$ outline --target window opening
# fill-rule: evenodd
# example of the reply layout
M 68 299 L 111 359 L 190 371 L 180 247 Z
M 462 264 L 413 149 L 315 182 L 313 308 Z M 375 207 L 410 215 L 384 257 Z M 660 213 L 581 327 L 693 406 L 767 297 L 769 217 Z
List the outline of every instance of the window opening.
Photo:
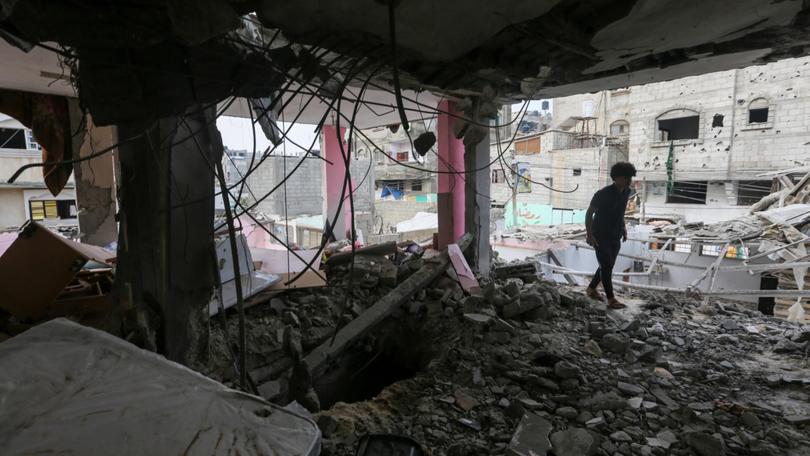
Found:
M 748 124 L 763 123 L 767 123 L 769 118 L 769 108 L 767 100 L 763 98 L 753 100 L 749 105 L 748 116 Z
M 77 213 L 75 200 L 29 200 L 29 206 L 30 218 L 37 221 L 48 220 L 54 220 L 76 218 Z
M 772 181 L 768 180 L 759 180 L 757 181 L 739 181 L 737 187 L 737 205 L 744 206 L 749 206 L 755 204 L 763 198 L 771 193 Z
M 699 138 L 699 115 L 692 115 L 690 116 L 680 117 L 665 119 L 660 119 L 657 121 L 658 125 L 658 141 L 667 141 L 689 139 L 695 139 Z
M 13 149 L 27 149 L 26 141 L 26 137 L 23 129 L 7 128 L 0 128 L 0 148 Z
M 629 133 L 629 123 L 625 121 L 620 120 L 613 123 L 610 127 L 610 134 L 615 137 L 622 136 L 627 136 Z
M 751 109 L 749 111 L 749 123 L 766 123 L 768 120 L 768 114 L 769 108 L 765 107 L 767 108 L 763 108 Z
M 673 183 L 671 192 L 667 196 L 666 203 L 688 204 L 705 204 L 708 181 L 677 181 Z

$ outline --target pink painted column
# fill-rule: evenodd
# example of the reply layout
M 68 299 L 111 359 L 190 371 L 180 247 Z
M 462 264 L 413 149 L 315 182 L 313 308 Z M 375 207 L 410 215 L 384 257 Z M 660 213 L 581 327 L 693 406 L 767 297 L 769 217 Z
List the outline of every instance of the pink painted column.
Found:
M 341 199 L 348 195 L 350 188 L 347 186 L 345 195 L 341 193 L 345 177 L 346 169 L 341 149 L 341 141 L 343 145 L 343 152 L 349 155 L 349 147 L 344 138 L 345 134 L 345 128 L 340 128 L 340 140 L 335 127 L 330 125 L 324 125 L 322 129 L 322 156 L 331 163 L 325 163 L 325 176 L 324 181 L 325 199 L 324 197 L 325 207 L 323 213 L 327 221 L 331 223 Z M 344 203 L 340 215 L 335 224 L 334 234 L 338 240 L 347 238 L 346 233 L 350 227 L 350 205 L 348 199 Z
M 439 103 L 439 112 L 437 125 L 438 161 L 438 169 L 441 173 L 438 177 L 438 213 L 439 228 L 438 245 L 439 249 L 443 249 L 449 244 L 456 242 L 465 233 L 465 201 L 464 166 L 464 146 L 463 141 L 455 137 L 453 126 L 457 119 L 443 112 L 447 112 L 461 116 L 460 112 L 454 103 L 446 100 Z M 448 170 L 458 174 L 447 174 Z

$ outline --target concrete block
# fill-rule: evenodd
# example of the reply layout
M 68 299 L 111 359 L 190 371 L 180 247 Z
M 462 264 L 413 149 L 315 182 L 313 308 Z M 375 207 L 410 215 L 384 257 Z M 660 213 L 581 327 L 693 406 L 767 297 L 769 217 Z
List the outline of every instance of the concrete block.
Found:
M 510 456 L 545 456 L 550 448 L 551 443 L 548 438 L 553 426 L 550 422 L 532 413 L 526 413 L 518 425 L 508 446 L 506 454 Z

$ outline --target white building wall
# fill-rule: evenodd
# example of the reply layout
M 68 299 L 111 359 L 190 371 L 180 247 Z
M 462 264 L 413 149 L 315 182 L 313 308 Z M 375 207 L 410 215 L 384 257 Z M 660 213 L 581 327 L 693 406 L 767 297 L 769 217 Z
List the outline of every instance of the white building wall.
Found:
M 528 164 L 531 169 L 531 193 L 517 193 L 517 203 L 552 205 L 555 209 L 587 209 L 594 192 L 610 183 L 609 169 L 615 163 L 626 159 L 626 153 L 614 146 L 543 151 L 539 154 L 515 156 L 515 161 Z M 489 194 L 497 206 L 511 202 L 512 190 L 507 183 L 492 183 Z M 511 157 L 504 160 L 508 166 L 515 168 Z M 511 182 L 510 170 L 504 167 L 507 178 Z M 493 169 L 501 169 L 501 164 L 493 164 Z M 553 132 L 543 133 L 543 137 L 552 136 Z M 491 154 L 493 158 L 497 157 L 497 151 L 492 150 Z M 575 175 L 575 170 L 579 170 L 580 175 Z M 559 189 L 565 192 L 554 191 Z
M 649 191 L 655 188 L 653 181 L 665 186 L 667 157 L 670 143 L 657 141 L 656 117 L 672 109 L 683 108 L 695 110 L 700 116 L 700 138 L 693 140 L 675 141 L 673 149 L 674 166 L 673 181 L 708 181 L 706 204 L 666 204 L 665 190 L 647 196 L 646 215 L 677 215 L 688 221 L 718 221 L 733 218 L 747 212 L 747 207 L 737 205 L 737 182 L 761 179 L 760 173 L 810 164 L 810 57 L 790 59 L 763 65 L 629 88 L 630 124 L 629 157 L 639 170 L 638 180 L 647 177 Z M 748 124 L 749 103 L 758 99 L 765 99 L 769 107 L 768 123 L 763 124 Z M 722 126 L 712 127 L 716 115 L 722 116 Z
M 0 188 L 0 231 L 7 231 L 19 228 L 27 220 L 27 211 L 24 202 L 23 194 L 24 190 L 21 188 Z
M 630 114 L 629 157 L 639 171 L 638 179 L 666 180 L 666 163 L 670 147 L 670 141 L 657 141 L 657 117 L 674 109 L 688 109 L 700 114 L 699 139 L 674 141 L 673 153 L 674 163 L 674 180 L 693 180 L 724 179 L 728 176 L 729 153 L 732 130 L 730 124 L 735 75 L 733 70 L 666 82 L 630 87 Z M 724 127 L 712 128 L 715 113 L 724 117 Z
M 748 206 L 737 206 L 738 184 L 766 187 L 756 180 L 769 180 L 758 176 L 764 172 L 810 165 L 810 56 L 755 66 L 616 90 L 577 95 L 555 99 L 554 126 L 562 125 L 571 130 L 550 129 L 542 135 L 540 156 L 520 156 L 518 160 L 530 163 L 533 180 L 553 184 L 555 188 L 567 190 L 580 185 L 576 192 L 569 194 L 555 193 L 534 184 L 531 194 L 517 194 L 518 202 L 551 204 L 559 208 L 577 208 L 586 206 L 593 191 L 611 182 L 607 173 L 611 164 L 594 155 L 595 148 L 566 150 L 573 147 L 571 132 L 580 133 L 581 125 L 575 126 L 565 120 L 590 113 L 599 119 L 590 122 L 588 133 L 610 135 L 610 125 L 619 120 L 628 121 L 627 157 L 615 157 L 633 162 L 638 170 L 637 189 L 641 192 L 641 180 L 648 181 L 645 208 L 648 216 L 674 216 L 690 221 L 712 222 L 731 219 L 747 212 Z M 657 118 L 675 109 L 692 109 L 699 117 L 699 138 L 673 141 L 673 181 L 707 181 L 706 204 L 675 204 L 666 202 L 667 160 L 671 142 L 659 140 Z M 769 107 L 768 121 L 763 124 L 748 124 L 749 103 L 763 98 Z M 512 197 L 506 184 L 492 184 L 492 195 L 497 204 Z M 582 176 L 573 176 L 573 169 L 581 168 Z
M 553 186 L 558 191 L 549 191 L 551 204 L 556 208 L 575 209 L 587 209 L 593 195 L 596 191 L 612 182 L 609 175 L 610 167 L 617 162 L 627 159 L 624 151 L 614 146 L 607 146 L 603 147 L 563 150 L 556 150 L 551 152 L 551 166 L 553 178 Z M 581 175 L 573 175 L 578 169 Z
M 681 218 L 688 223 L 697 222 L 711 223 L 733 219 L 748 212 L 748 206 L 736 206 L 737 197 L 736 192 L 730 183 L 714 181 L 708 183 L 706 189 L 706 204 L 682 204 L 666 203 L 666 181 L 649 181 L 645 184 L 647 188 L 645 206 L 645 211 L 648 218 L 658 216 Z
M 776 168 L 790 168 L 802 164 L 810 164 L 810 90 L 810 57 L 797 59 L 789 59 L 765 65 L 745 68 L 737 72 L 737 88 L 734 105 L 735 117 L 735 133 L 732 151 L 731 170 L 731 178 L 751 178 L 759 172 L 772 170 Z M 748 125 L 748 109 L 750 102 L 758 98 L 765 98 L 769 104 L 769 122 L 765 125 Z

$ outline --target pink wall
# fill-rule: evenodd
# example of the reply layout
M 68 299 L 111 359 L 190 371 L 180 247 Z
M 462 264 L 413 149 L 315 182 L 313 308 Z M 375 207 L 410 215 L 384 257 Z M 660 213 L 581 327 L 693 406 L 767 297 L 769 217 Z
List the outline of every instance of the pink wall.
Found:
M 322 129 L 323 141 L 323 157 L 333 164 L 325 163 L 325 196 L 326 206 L 325 217 L 331 222 L 341 198 L 348 195 L 349 188 L 347 187 L 347 194 L 341 195 L 346 169 L 344 163 L 344 158 L 341 153 L 341 141 L 343 145 L 343 152 L 349 154 L 349 147 L 344 138 L 345 134 L 345 128 L 340 128 L 340 141 L 335 127 L 330 125 L 324 125 Z M 348 199 L 343 205 L 342 216 L 337 222 L 337 226 L 343 229 L 335 229 L 335 235 L 337 239 L 345 239 L 345 233 L 350 227 L 350 211 Z
M 464 233 L 465 195 L 463 174 L 438 174 L 439 208 L 439 248 L 442 249 L 448 244 L 456 242 Z M 459 173 L 464 173 L 464 146 L 463 141 L 455 138 L 453 131 L 453 125 L 458 120 L 448 114 L 440 113 L 438 117 L 437 132 L 438 154 L 438 168 L 439 172 L 453 171 Z M 439 110 L 461 116 L 462 114 L 454 103 L 446 100 L 439 103 Z

